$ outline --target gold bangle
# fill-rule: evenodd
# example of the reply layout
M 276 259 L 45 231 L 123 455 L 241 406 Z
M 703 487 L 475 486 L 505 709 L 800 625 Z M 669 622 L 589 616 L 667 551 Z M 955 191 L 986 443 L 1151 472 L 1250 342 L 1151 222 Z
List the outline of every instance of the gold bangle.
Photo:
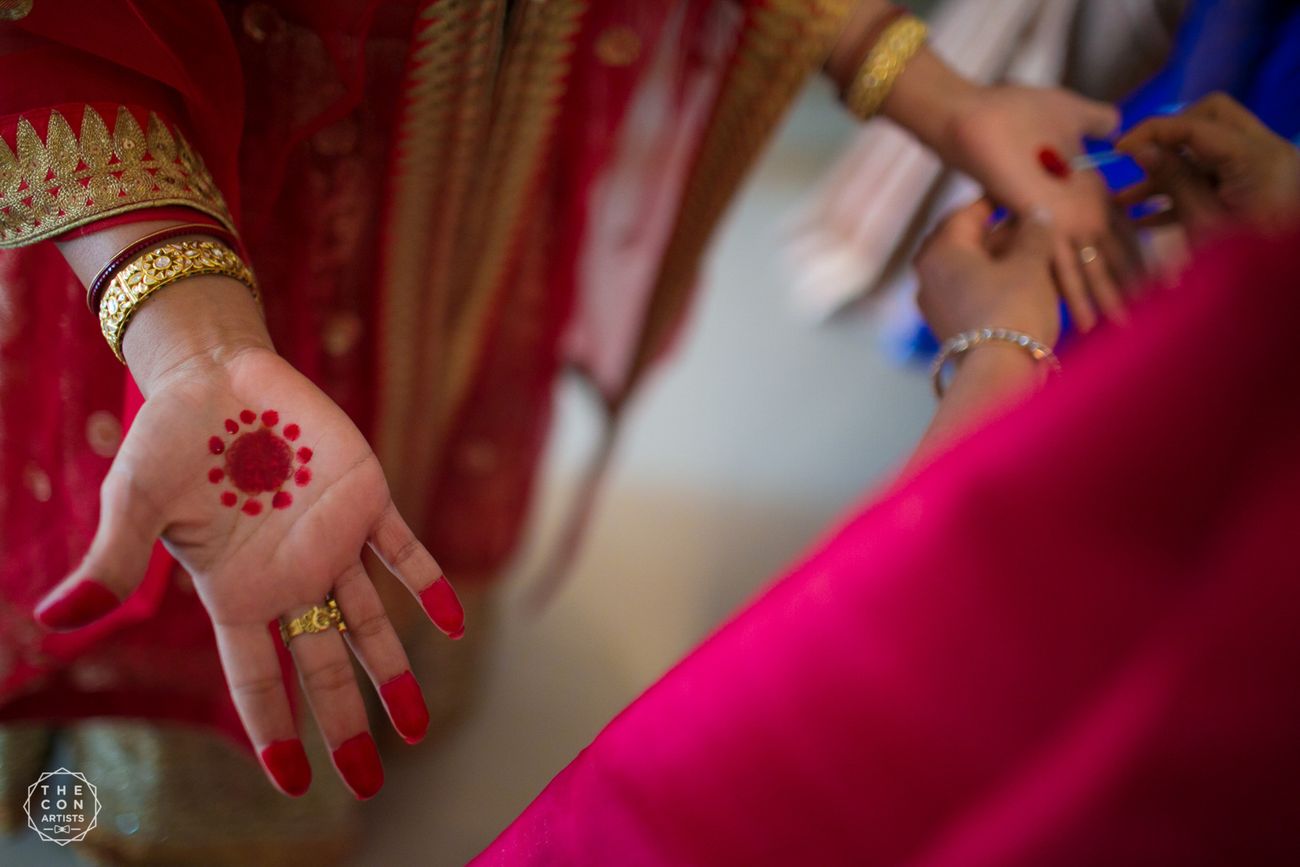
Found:
M 99 315 L 103 335 L 119 360 L 125 362 L 122 352 L 122 340 L 131 318 L 147 298 L 158 290 L 187 277 L 206 275 L 228 276 L 248 286 L 255 300 L 259 299 L 255 278 L 250 268 L 229 246 L 213 240 L 184 240 L 160 245 L 144 253 L 119 270 L 110 283 L 100 304 Z
M 845 102 L 851 111 L 865 121 L 878 112 L 900 74 L 925 41 L 928 30 L 924 22 L 912 15 L 906 15 L 888 25 L 872 48 L 855 76 L 845 96 Z

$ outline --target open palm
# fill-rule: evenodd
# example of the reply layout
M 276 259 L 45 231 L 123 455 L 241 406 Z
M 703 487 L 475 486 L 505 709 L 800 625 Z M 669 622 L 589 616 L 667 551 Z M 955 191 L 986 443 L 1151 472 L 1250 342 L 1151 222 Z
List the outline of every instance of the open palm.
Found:
M 277 623 L 287 623 L 334 598 L 348 631 L 326 628 L 291 637 L 289 646 L 310 704 L 341 775 L 359 797 L 373 796 L 382 783 L 382 773 L 346 645 L 350 645 L 383 697 L 395 728 L 410 742 L 422 738 L 429 718 L 405 653 L 360 559 L 367 543 L 421 602 L 436 624 L 454 638 L 463 632 L 463 615 L 449 583 L 394 508 L 379 462 L 351 420 L 323 393 L 272 351 L 254 348 L 220 365 L 199 363 L 172 376 L 152 394 L 134 422 L 101 489 L 101 522 L 86 558 L 37 611 L 41 620 L 56 628 L 78 627 L 112 609 L 141 582 L 154 539 L 159 538 L 189 573 L 212 620 L 231 695 L 249 735 L 273 779 L 289 794 L 305 792 L 311 773 L 298 740 L 283 683 L 276 643 L 282 640 Z

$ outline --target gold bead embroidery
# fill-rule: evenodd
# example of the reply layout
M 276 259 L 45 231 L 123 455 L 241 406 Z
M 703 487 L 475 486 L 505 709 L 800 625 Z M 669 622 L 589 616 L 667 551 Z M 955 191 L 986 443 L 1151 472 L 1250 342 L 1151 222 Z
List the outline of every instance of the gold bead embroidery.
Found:
M 617 25 L 604 30 L 596 39 L 594 49 L 596 56 L 603 64 L 614 67 L 622 67 L 631 65 L 640 57 L 642 46 L 641 38 L 635 30 L 623 25 Z
M 120 105 L 112 133 L 94 107 L 84 107 L 79 137 L 61 113 L 51 110 L 44 142 L 27 116 L 17 121 L 14 150 L 0 137 L 0 249 L 28 245 L 109 216 L 144 208 L 171 205 L 186 205 L 214 217 L 233 231 L 233 222 L 219 190 L 202 161 L 179 132 L 175 132 L 151 112 L 145 131 L 126 107 Z
M 13 21 L 20 20 L 27 16 L 31 11 L 34 5 L 34 0 L 0 0 L 0 21 Z

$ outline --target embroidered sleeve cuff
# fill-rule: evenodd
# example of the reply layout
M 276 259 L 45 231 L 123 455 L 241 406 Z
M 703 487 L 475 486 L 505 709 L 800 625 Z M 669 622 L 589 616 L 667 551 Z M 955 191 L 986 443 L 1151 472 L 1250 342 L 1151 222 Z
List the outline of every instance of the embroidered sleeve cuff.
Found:
M 230 213 L 207 168 L 179 131 L 145 108 L 101 105 L 60 106 L 0 119 L 0 249 L 28 245 L 107 217 L 141 209 L 180 205 L 206 213 L 234 232 Z M 114 118 L 110 129 L 104 115 Z

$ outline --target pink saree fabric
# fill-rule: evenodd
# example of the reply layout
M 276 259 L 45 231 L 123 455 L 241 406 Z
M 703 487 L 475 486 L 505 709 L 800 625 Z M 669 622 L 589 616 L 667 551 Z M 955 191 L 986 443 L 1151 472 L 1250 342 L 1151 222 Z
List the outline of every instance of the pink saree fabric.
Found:
M 564 864 L 800 864 L 1031 865 L 1296 863 L 1300 851 L 1300 572 L 1294 556 L 1300 482 L 1300 359 L 1294 349 L 1300 233 L 1277 239 L 1233 238 L 1198 260 L 1177 286 L 1148 303 L 1132 328 L 1100 336 L 1070 359 L 1065 376 L 1032 400 L 976 433 L 852 518 L 820 548 L 623 712 L 474 863 L 481 865 Z

